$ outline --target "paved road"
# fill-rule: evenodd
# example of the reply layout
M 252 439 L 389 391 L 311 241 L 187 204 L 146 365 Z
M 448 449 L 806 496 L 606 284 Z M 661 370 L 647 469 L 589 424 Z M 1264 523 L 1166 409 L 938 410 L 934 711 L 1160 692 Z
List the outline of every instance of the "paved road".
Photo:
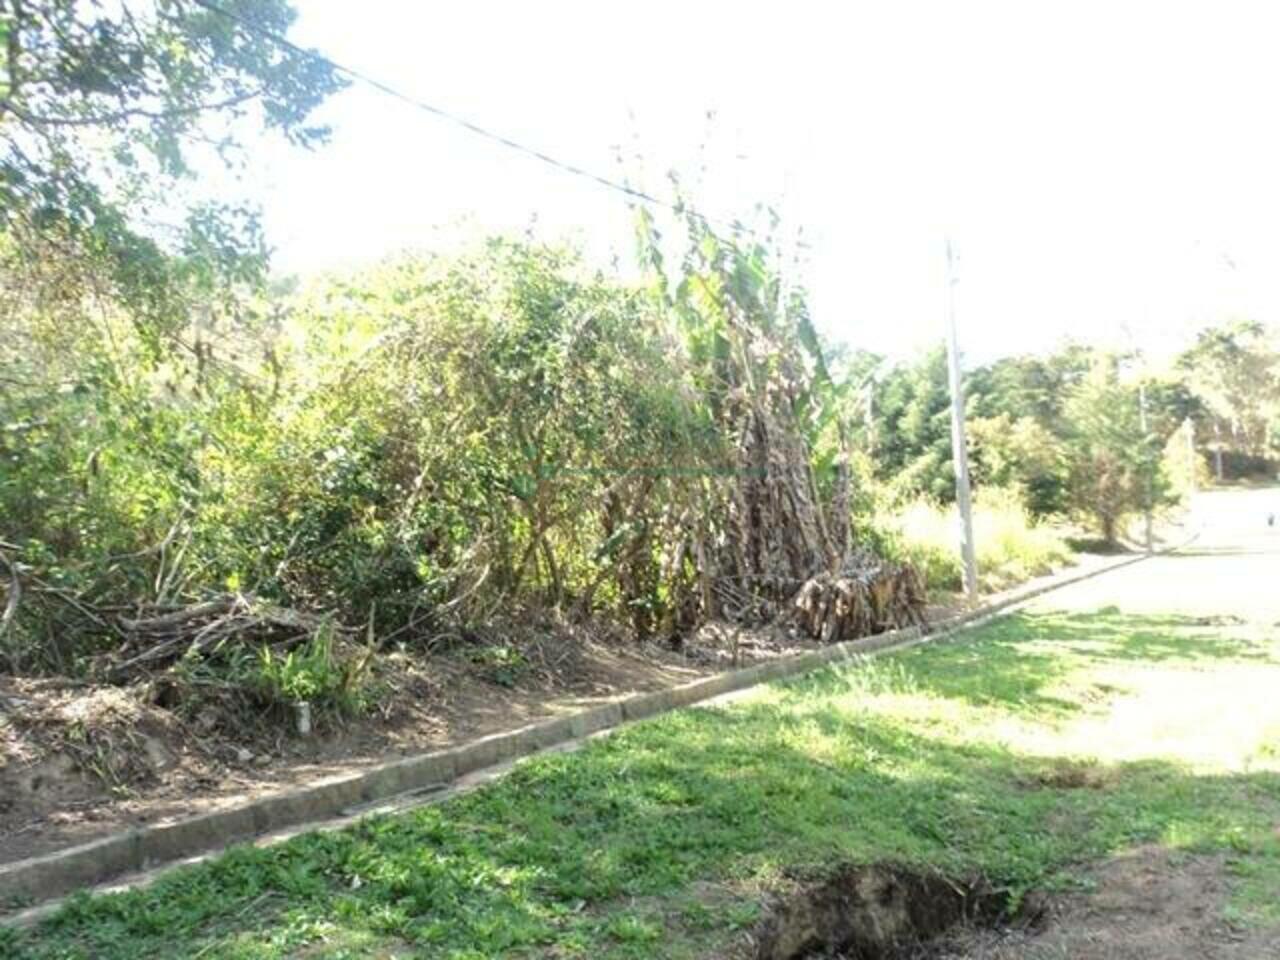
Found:
M 1236 773 L 1280 766 L 1280 501 L 1280 489 L 1209 492 L 1198 497 L 1186 525 L 1199 536 L 1183 549 L 1047 594 L 1026 608 L 1028 613 L 1068 617 L 1080 644 L 1097 643 L 1100 656 L 1098 678 L 1116 691 L 1106 711 L 1088 713 L 1053 734 L 1058 747 L 1119 762 L 1159 758 L 1187 764 L 1203 772 Z M 1122 636 L 1144 640 L 1146 652 L 1139 658 L 1118 656 L 1109 643 Z M 1277 527 L 1267 527 L 1267 511 L 1277 511 Z
M 1264 489 L 1214 491 L 1197 495 L 1185 527 L 1199 533 L 1195 541 L 1173 555 L 1157 557 L 1127 569 L 1049 594 L 1035 608 L 1084 610 L 1115 606 L 1131 614 L 1179 614 L 1202 617 L 1236 617 L 1255 627 L 1272 627 L 1280 621 L 1280 487 Z M 1275 512 L 1276 526 L 1267 526 L 1267 513 Z

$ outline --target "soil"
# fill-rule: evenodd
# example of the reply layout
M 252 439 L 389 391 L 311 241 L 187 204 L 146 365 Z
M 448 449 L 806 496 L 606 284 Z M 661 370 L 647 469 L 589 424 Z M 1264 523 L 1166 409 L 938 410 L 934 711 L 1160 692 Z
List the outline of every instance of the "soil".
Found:
M 726 955 L 735 960 L 814 960 L 821 957 L 838 957 L 853 960 L 899 960 L 915 955 L 918 945 L 932 940 L 961 924 L 990 925 L 1005 916 L 1006 895 L 988 889 L 981 881 L 958 881 L 934 872 L 924 872 L 886 864 L 840 866 L 818 880 L 792 882 L 791 888 L 772 893 L 765 919 Z
M 735 960 L 1089 960 L 1257 960 L 1280 957 L 1280 926 L 1242 928 L 1225 920 L 1230 885 L 1223 856 L 1193 856 L 1148 845 L 1093 869 L 1091 891 L 1050 897 L 1033 894 L 1024 898 L 1011 917 L 1002 895 L 977 882 L 966 882 L 886 865 L 841 868 L 820 881 L 798 884 L 772 897 L 765 919 L 727 955 Z
M 381 658 L 375 680 L 381 692 L 370 710 L 355 720 L 321 716 L 311 737 L 295 735 L 289 716 L 252 716 L 226 708 L 215 698 L 197 703 L 172 703 L 172 690 L 154 682 L 119 688 L 64 680 L 0 677 L 0 864 L 96 839 L 125 828 L 208 811 L 332 775 L 463 742 L 629 694 L 668 687 L 803 646 L 792 637 L 765 631 L 748 633 L 713 627 L 704 628 L 679 651 L 655 644 L 625 643 L 613 637 L 556 636 L 521 645 L 515 666 L 484 657 L 484 647 L 467 646 L 437 655 L 391 653 Z
M 1094 872 L 1095 888 L 1090 892 L 1061 897 L 1049 902 L 1045 922 L 1031 929 L 1001 930 L 968 929 L 921 950 L 916 956 L 930 960 L 1257 960 L 1280 957 L 1280 927 L 1242 929 L 1232 926 L 1224 918 L 1229 883 L 1222 857 L 1188 856 L 1149 846 L 1103 864 Z

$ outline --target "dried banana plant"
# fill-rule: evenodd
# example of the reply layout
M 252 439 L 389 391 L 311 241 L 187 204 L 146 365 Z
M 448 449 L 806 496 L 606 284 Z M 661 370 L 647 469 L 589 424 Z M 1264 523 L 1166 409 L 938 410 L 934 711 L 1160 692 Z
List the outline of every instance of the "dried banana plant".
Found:
M 828 643 L 912 625 L 923 626 L 924 588 L 918 572 L 909 565 L 886 564 L 873 557 L 865 557 L 861 564 L 852 565 L 841 573 L 824 572 L 808 579 L 796 594 L 792 603 L 794 620 L 812 637 Z
M 923 622 L 925 592 L 920 576 L 910 565 L 892 564 L 866 551 L 852 551 L 849 518 L 850 481 L 847 467 L 837 469 L 834 489 L 827 505 L 819 498 L 807 449 L 797 431 L 783 418 L 758 408 L 751 410 L 742 456 L 746 464 L 729 504 L 725 539 L 716 578 L 720 614 L 734 620 L 763 622 L 787 615 L 812 638 L 832 642 Z
M 694 217 L 688 223 L 692 249 L 684 261 L 685 279 L 671 299 L 685 329 L 694 359 L 704 365 L 703 379 L 733 466 L 719 506 L 690 547 L 701 572 L 703 617 L 758 624 L 788 618 L 814 639 L 830 642 L 923 621 L 924 595 L 921 579 L 913 569 L 854 549 L 851 522 L 852 484 L 843 429 L 836 429 L 838 448 L 833 481 L 824 498 L 813 470 L 817 415 L 836 388 L 827 373 L 821 347 L 798 291 L 787 291 L 779 281 L 780 271 L 762 246 L 744 247 L 722 241 Z

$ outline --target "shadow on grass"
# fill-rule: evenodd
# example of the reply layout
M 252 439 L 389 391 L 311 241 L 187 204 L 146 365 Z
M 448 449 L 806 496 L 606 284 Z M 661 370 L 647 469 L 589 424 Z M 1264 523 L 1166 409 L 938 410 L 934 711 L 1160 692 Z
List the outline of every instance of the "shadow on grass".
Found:
M 695 897 L 694 881 L 722 884 L 845 862 L 890 862 L 938 868 L 956 877 L 983 875 L 1016 891 L 1051 883 L 1073 865 L 1151 840 L 1267 858 L 1263 878 L 1280 877 L 1280 850 L 1266 847 L 1280 813 L 1280 775 L 1195 776 L 1175 765 L 1154 761 L 1115 767 L 1100 789 L 1032 788 L 1061 758 L 1021 754 L 994 743 L 961 745 L 904 720 L 868 714 L 850 721 L 820 697 L 803 704 L 761 703 L 685 711 L 630 727 L 575 754 L 540 757 L 478 792 L 402 815 L 378 818 L 337 833 L 304 835 L 272 849 L 239 848 L 220 860 L 172 875 L 148 890 L 76 901 L 34 934 L 9 940 L 9 956 L 202 957 L 379 956 L 407 944 L 419 956 L 496 957 L 524 953 L 642 957 L 677 955 L 683 937 L 729 937 L 727 920 L 703 917 L 698 932 L 685 927 L 680 905 Z
M 1101 537 L 1086 536 L 1082 537 L 1064 537 L 1065 544 L 1074 552 L 1109 556 L 1135 553 L 1133 549 L 1118 541 L 1109 541 Z

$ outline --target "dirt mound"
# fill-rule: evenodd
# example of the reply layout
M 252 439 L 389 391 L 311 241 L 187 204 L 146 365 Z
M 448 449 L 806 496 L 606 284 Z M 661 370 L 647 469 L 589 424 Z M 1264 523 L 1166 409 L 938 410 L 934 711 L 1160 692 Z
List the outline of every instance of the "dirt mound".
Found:
M 176 720 L 165 711 L 148 705 L 132 691 L 108 687 L 84 688 L 47 682 L 6 680 L 0 690 L 6 716 L 0 727 L 0 811 L 6 818 L 36 815 L 54 807 L 78 804 L 114 792 L 152 783 L 179 760 L 170 744 L 181 735 Z

